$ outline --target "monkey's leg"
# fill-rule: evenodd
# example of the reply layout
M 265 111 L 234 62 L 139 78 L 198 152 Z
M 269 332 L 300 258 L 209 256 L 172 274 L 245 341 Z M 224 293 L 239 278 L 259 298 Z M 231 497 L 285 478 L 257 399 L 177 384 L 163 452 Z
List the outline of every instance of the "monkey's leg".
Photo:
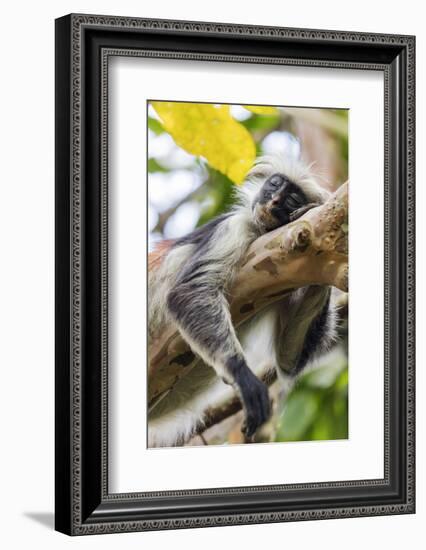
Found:
M 291 299 L 284 304 L 282 310 L 278 310 L 276 359 L 278 369 L 285 374 L 297 375 L 316 354 L 327 351 L 331 342 L 334 340 L 336 319 L 334 308 L 330 302 L 331 288 L 318 286 L 303 287 L 291 295 Z
M 194 281 L 194 273 L 187 279 L 182 280 L 168 293 L 167 302 L 169 310 L 183 337 L 189 344 L 194 352 L 198 354 L 205 362 L 213 367 L 218 375 L 227 383 L 232 385 L 238 393 L 242 401 L 246 418 L 243 432 L 249 437 L 267 420 L 270 414 L 270 404 L 267 386 L 255 376 L 248 366 L 231 321 L 228 303 L 222 292 L 205 283 L 201 284 Z

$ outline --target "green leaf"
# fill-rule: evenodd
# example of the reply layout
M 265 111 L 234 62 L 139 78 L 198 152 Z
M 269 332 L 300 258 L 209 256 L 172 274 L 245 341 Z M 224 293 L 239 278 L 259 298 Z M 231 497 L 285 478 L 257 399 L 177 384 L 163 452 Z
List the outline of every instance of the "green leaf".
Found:
M 279 441 L 296 441 L 303 440 L 303 436 L 314 420 L 317 414 L 319 402 L 316 396 L 313 392 L 305 391 L 298 391 L 289 395 L 288 399 L 280 420 L 276 440 Z
M 346 439 L 348 435 L 348 372 L 347 363 L 340 357 L 330 357 L 329 364 L 306 373 L 301 376 L 298 382 L 289 393 L 284 409 L 279 419 L 276 434 L 276 441 L 301 441 Z
M 148 117 L 148 128 L 152 131 L 157 135 L 164 133 L 164 129 L 160 121 L 152 117 Z
M 207 191 L 203 197 L 202 202 L 202 211 L 197 225 L 198 227 L 203 225 L 213 218 L 221 214 L 229 209 L 233 203 L 234 196 L 233 193 L 233 183 L 229 178 L 210 167 L 208 167 L 209 176 L 208 181 Z
M 311 432 L 309 435 L 309 440 L 330 440 L 337 439 L 337 435 L 335 431 L 334 418 L 331 413 L 327 404 L 328 403 L 323 403 L 323 407 L 319 413 L 314 424 L 313 424 Z
M 347 394 L 347 390 L 349 381 L 349 377 L 348 368 L 345 368 L 340 374 L 337 380 L 335 385 L 337 390 L 342 390 L 346 392 Z
M 169 172 L 169 169 L 161 165 L 157 160 L 153 158 L 149 158 L 148 161 L 148 171 L 149 173 L 162 172 L 164 173 Z
M 253 132 L 259 130 L 267 130 L 272 129 L 277 127 L 280 122 L 280 116 L 278 115 L 266 116 L 258 115 L 254 115 L 240 123 L 250 131 Z

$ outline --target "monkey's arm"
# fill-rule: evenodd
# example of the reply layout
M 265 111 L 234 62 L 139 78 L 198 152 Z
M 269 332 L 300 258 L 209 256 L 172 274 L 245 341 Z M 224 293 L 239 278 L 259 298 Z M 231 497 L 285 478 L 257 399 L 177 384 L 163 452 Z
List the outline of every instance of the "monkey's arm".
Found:
M 191 262 L 190 266 L 183 272 L 167 296 L 167 306 L 182 336 L 188 343 L 193 351 L 199 355 L 206 363 L 213 367 L 218 375 L 227 383 L 232 385 L 240 396 L 246 415 L 244 433 L 249 437 L 254 434 L 257 428 L 266 421 L 270 413 L 270 405 L 267 387 L 254 375 L 247 364 L 241 347 L 232 324 L 229 306 L 219 282 L 223 279 L 223 274 L 212 269 L 209 261 L 201 258 Z

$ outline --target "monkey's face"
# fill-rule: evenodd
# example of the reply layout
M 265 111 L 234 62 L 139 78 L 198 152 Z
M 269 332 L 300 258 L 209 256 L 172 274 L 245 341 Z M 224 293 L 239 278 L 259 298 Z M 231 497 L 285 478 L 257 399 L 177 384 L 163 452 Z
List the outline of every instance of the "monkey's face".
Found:
M 253 207 L 255 222 L 266 231 L 270 231 L 297 219 L 311 207 L 315 206 L 314 204 L 310 205 L 308 199 L 299 186 L 292 182 L 284 174 L 276 173 L 268 178 L 261 188 L 254 202 Z

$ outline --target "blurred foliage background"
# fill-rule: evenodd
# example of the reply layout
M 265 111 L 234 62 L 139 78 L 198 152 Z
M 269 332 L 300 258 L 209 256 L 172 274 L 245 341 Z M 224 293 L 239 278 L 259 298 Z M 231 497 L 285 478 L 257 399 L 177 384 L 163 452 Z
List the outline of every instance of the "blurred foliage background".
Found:
M 348 179 L 348 111 L 344 109 L 332 109 L 210 104 L 154 101 L 148 105 L 148 202 L 149 250 L 160 240 L 181 237 L 230 208 L 234 200 L 233 190 L 244 181 L 246 175 L 258 155 L 275 153 L 300 158 L 311 164 L 320 184 L 332 191 Z M 257 436 L 257 441 L 298 441 L 347 439 L 348 432 L 347 296 L 336 290 L 336 298 L 341 304 L 340 338 L 333 350 L 301 375 L 284 400 L 284 391 L 277 382 L 271 389 L 274 404 L 273 415 Z M 240 430 L 241 412 L 193 439 L 190 444 L 222 444 L 243 442 Z

